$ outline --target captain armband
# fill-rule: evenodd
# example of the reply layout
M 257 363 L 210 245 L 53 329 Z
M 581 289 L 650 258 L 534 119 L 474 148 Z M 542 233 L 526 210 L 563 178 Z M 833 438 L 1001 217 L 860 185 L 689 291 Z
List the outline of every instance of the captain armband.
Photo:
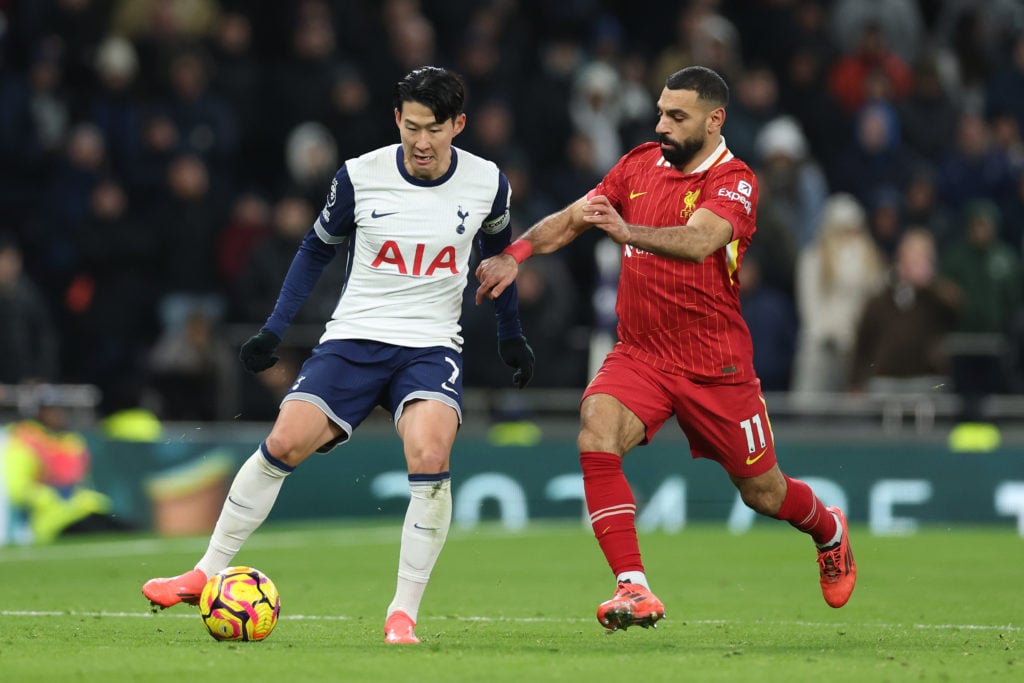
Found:
M 480 229 L 485 233 L 491 235 L 499 233 L 507 227 L 510 221 L 510 212 L 506 210 L 506 211 L 496 217 L 483 221 Z

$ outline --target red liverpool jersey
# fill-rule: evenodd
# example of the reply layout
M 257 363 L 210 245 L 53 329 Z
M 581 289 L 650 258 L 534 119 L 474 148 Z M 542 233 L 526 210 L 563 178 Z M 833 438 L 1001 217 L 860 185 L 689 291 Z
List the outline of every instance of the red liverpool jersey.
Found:
M 697 208 L 704 207 L 732 223 L 732 241 L 699 263 L 663 257 L 623 244 L 616 310 L 618 317 L 617 333 L 621 351 L 657 369 L 684 375 L 701 382 L 734 383 L 754 380 L 751 337 L 740 312 L 738 270 L 756 227 L 757 183 L 753 171 L 726 148 L 724 141 L 696 171 L 684 175 L 663 159 L 658 143 L 644 143 L 623 156 L 590 195 L 605 194 L 627 223 L 658 228 L 684 225 Z

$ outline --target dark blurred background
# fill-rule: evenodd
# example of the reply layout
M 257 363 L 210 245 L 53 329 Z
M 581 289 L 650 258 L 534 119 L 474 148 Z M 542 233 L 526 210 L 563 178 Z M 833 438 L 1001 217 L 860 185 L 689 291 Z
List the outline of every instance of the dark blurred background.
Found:
M 468 126 L 455 145 L 495 160 L 511 180 L 515 232 L 587 192 L 628 148 L 653 137 L 655 102 L 667 75 L 692 63 L 713 67 L 733 90 L 723 135 L 732 151 L 756 170 L 761 186 L 758 232 L 741 270 L 742 302 L 756 348 L 755 364 L 776 411 L 843 413 L 868 405 L 891 417 L 908 411 L 923 425 L 944 414 L 960 419 L 1023 417 L 1024 175 L 1024 5 L 1016 0 L 759 0 L 741 1 L 461 0 L 0 0 L 0 385 L 0 403 L 17 407 L 17 389 L 39 381 L 67 387 L 68 402 L 88 404 L 98 417 L 140 406 L 166 421 L 268 420 L 337 301 L 343 263 L 329 268 L 285 339 L 282 364 L 257 378 L 241 373 L 236 348 L 266 320 L 297 244 L 313 221 L 336 169 L 346 159 L 397 140 L 391 105 L 392 85 L 412 68 L 432 63 L 460 71 L 469 86 Z M 506 395 L 510 373 L 498 360 L 492 311 L 472 305 L 472 275 L 464 315 L 467 396 L 483 396 L 493 416 L 574 410 L 580 391 L 613 339 L 617 248 L 587 233 L 559 254 L 526 261 L 518 279 L 524 328 L 538 355 L 537 374 L 524 396 Z

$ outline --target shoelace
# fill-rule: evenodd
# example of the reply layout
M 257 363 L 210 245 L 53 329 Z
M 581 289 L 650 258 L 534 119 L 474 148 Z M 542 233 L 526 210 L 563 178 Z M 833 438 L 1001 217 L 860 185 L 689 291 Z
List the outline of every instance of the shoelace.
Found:
M 617 597 L 628 599 L 633 603 L 639 603 L 646 599 L 646 595 L 638 590 L 637 590 L 635 586 L 627 584 L 620 584 L 619 589 L 617 593 Z
M 833 581 L 838 579 L 841 574 L 840 563 L 841 559 L 840 546 L 836 547 L 827 551 L 822 551 L 819 555 L 818 562 L 825 577 Z

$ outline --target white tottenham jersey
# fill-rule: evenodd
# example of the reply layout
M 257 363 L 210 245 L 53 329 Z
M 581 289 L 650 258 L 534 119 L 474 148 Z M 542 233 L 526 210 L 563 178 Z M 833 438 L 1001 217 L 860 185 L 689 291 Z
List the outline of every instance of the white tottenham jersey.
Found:
M 510 194 L 507 181 L 494 163 L 452 147 L 452 165 L 444 176 L 430 182 L 418 179 L 405 172 L 401 145 L 394 144 L 346 161 L 336 174 L 325 205 L 314 226 L 319 238 L 332 245 L 350 238 L 350 272 L 337 305 L 320 341 L 339 339 L 364 339 L 408 347 L 446 346 L 461 352 L 463 340 L 459 323 L 472 246 L 479 230 L 494 234 L 508 226 Z

